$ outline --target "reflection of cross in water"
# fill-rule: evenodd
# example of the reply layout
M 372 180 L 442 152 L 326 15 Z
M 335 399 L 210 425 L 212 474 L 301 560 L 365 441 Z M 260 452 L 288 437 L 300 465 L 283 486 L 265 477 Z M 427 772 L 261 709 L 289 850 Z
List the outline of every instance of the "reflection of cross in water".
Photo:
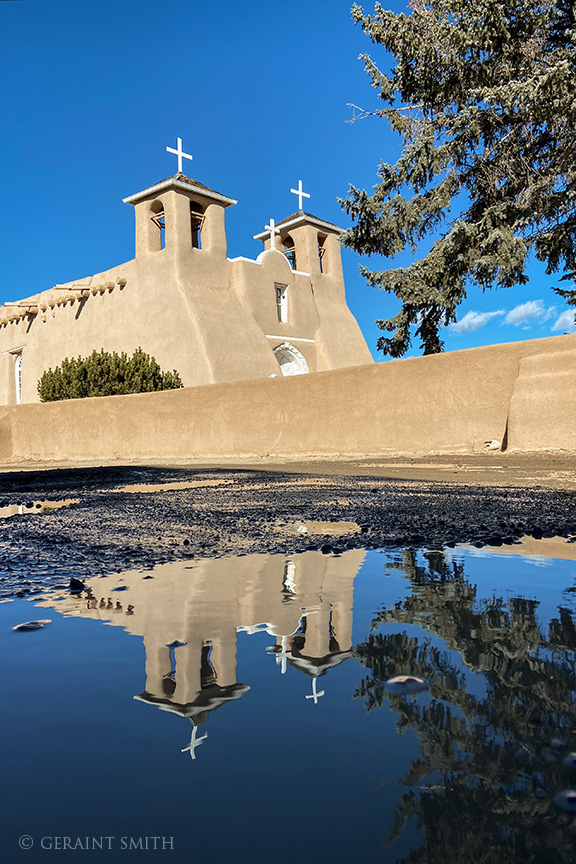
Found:
M 283 635 L 281 638 L 281 651 L 276 654 L 276 661 L 277 665 L 281 665 L 281 674 L 285 674 L 287 667 L 287 658 L 292 655 L 286 650 L 287 644 L 287 636 Z
M 188 746 L 181 749 L 181 752 L 189 751 L 192 760 L 196 759 L 195 752 L 195 748 L 197 747 L 208 737 L 206 732 L 201 738 L 196 738 L 198 727 L 193 725 L 192 729 L 190 742 Z
M 312 680 L 312 691 L 313 691 L 311 695 L 306 695 L 305 698 L 314 700 L 314 704 L 318 704 L 318 699 L 322 696 L 326 694 L 324 690 L 317 692 L 316 687 L 317 678 L 315 676 Z

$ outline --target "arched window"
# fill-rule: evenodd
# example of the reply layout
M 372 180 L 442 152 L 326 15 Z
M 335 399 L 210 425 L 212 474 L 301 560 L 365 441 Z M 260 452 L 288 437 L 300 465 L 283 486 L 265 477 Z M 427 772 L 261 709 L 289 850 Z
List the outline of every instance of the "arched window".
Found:
M 290 235 L 286 235 L 285 237 L 281 239 L 282 244 L 284 253 L 289 262 L 292 269 L 296 271 L 296 258 L 295 245 L 293 240 Z
M 279 364 L 282 376 L 291 376 L 309 373 L 309 367 L 303 355 L 292 345 L 286 342 L 278 346 L 274 349 L 274 353 Z
M 162 201 L 159 200 L 152 202 L 151 207 L 152 216 L 151 217 L 153 222 L 158 228 L 160 236 L 160 243 L 158 249 L 163 250 L 165 247 L 165 218 L 164 207 Z
M 201 238 L 202 226 L 204 218 L 204 210 L 201 205 L 194 201 L 190 201 L 191 230 L 192 238 L 192 247 L 199 249 L 201 248 Z
M 21 404 L 22 387 L 22 352 L 16 355 L 14 368 L 15 376 L 15 390 L 16 404 L 19 405 Z
M 325 273 L 326 271 L 325 251 L 325 247 L 326 235 L 318 233 L 318 253 L 319 265 L 320 273 Z

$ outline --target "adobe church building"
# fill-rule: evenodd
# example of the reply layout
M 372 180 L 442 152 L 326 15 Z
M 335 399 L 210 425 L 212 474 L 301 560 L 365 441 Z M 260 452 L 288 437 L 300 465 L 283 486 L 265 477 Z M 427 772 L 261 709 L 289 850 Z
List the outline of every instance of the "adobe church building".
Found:
M 136 258 L 98 274 L 54 286 L 33 296 L 0 306 L 0 405 L 38 402 L 37 383 L 45 370 L 56 367 L 66 357 L 88 356 L 94 349 L 131 353 L 138 347 L 155 357 L 164 371 L 177 369 L 185 387 L 329 370 L 373 362 L 359 327 L 346 304 L 339 239 L 339 227 L 302 211 L 303 186 L 299 182 L 299 210 L 275 226 L 273 221 L 256 239 L 264 241 L 264 250 L 257 259 L 227 257 L 225 211 L 238 202 L 182 174 L 182 147 L 178 138 L 178 160 L 178 173 L 123 200 L 134 207 L 136 226 Z

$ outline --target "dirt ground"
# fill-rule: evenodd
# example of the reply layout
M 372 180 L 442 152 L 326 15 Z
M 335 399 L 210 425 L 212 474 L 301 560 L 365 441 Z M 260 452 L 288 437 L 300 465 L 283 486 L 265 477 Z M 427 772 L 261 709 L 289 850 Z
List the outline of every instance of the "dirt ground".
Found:
M 517 453 L 483 452 L 474 454 L 379 457 L 352 460 L 344 459 L 297 461 L 242 463 L 244 469 L 350 476 L 372 476 L 391 479 L 474 484 L 488 486 L 518 486 L 527 487 L 542 486 L 561 489 L 576 489 L 576 453 Z
M 359 459 L 337 458 L 298 460 L 260 459 L 256 461 L 232 459 L 219 461 L 201 460 L 179 462 L 158 460 L 148 463 L 134 463 L 133 468 L 184 469 L 221 469 L 348 476 L 371 476 L 391 479 L 474 484 L 489 486 L 517 486 L 528 487 L 541 486 L 560 489 L 576 489 L 576 453 L 567 451 L 524 453 L 486 451 L 472 454 L 429 454 L 422 456 L 376 456 Z M 2 487 L 2 475 L 22 472 L 26 474 L 63 468 L 114 468 L 118 463 L 54 463 L 40 466 L 33 464 L 0 464 L 0 491 Z M 132 467 L 124 462 L 122 468 Z
M 494 453 L 464 456 L 271 463 L 223 465 L 128 465 L 6 468 L 0 475 L 0 593 L 0 597 L 33 595 L 49 586 L 67 587 L 71 577 L 82 578 L 137 568 L 149 569 L 164 561 L 256 553 L 296 554 L 313 548 L 335 556 L 350 548 L 418 548 L 437 549 L 463 544 L 513 547 L 522 537 L 562 539 L 576 541 L 576 462 L 573 456 L 553 454 L 519 455 Z

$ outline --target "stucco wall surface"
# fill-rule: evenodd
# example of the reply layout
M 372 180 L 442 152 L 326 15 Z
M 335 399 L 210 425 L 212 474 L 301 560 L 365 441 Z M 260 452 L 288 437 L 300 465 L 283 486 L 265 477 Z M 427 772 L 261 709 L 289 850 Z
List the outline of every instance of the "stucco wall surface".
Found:
M 576 350 L 565 350 L 524 357 L 519 364 L 519 375 L 512 395 L 509 414 L 509 448 L 520 450 L 557 449 L 576 450 Z
M 0 459 L 19 461 L 182 458 L 234 456 L 354 456 L 375 454 L 478 451 L 490 440 L 505 441 L 511 449 L 576 449 L 576 334 L 348 368 L 294 377 L 224 383 L 166 392 L 7 407 L 0 416 Z

